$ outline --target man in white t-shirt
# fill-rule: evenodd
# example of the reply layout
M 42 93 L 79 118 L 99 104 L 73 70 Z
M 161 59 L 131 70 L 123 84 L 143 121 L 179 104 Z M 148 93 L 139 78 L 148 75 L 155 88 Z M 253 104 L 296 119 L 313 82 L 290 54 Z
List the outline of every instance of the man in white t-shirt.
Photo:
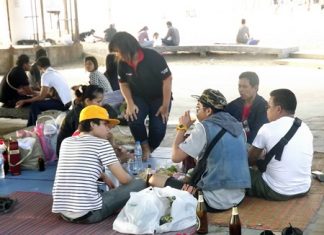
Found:
M 49 110 L 51 109 L 64 111 L 68 110 L 71 104 L 72 99 L 70 89 L 64 77 L 59 73 L 51 67 L 50 61 L 48 57 L 40 57 L 36 63 L 39 68 L 41 73 L 43 73 L 41 79 L 41 90 L 38 96 L 33 97 L 29 99 L 20 100 L 16 103 L 16 107 L 20 107 L 27 103 L 30 103 L 30 112 L 27 124 L 27 126 L 35 125 L 37 120 L 37 116 L 43 111 Z
M 251 176 L 252 188 L 248 191 L 248 195 L 264 198 L 268 200 L 287 200 L 296 197 L 304 196 L 310 190 L 311 182 L 311 168 L 313 156 L 313 136 L 310 130 L 304 121 L 293 136 L 285 146 L 282 153 L 280 161 L 273 156 L 266 168 L 265 172 L 261 173 L 259 170 L 251 169 Z M 264 152 L 268 153 L 290 129 L 294 121 L 294 116 L 297 104 L 296 98 L 293 92 L 287 89 L 278 89 L 270 92 L 270 99 L 268 103 L 267 116 L 270 123 L 264 124 L 260 129 L 249 151 L 249 161 L 250 165 L 255 165 L 258 159 L 262 158 Z

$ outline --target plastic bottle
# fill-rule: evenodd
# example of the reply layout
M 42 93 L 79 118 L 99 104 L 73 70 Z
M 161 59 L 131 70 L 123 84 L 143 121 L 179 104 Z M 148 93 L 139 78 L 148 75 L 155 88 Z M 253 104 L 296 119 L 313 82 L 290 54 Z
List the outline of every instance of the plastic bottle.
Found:
M 241 235 L 241 224 L 238 212 L 238 209 L 236 205 L 234 205 L 232 209 L 232 215 L 229 224 L 229 234 L 232 235 Z
M 1 152 L 0 154 L 0 179 L 4 179 L 5 177 L 4 160 L 4 158 Z
M 199 191 L 198 194 L 198 202 L 196 210 L 197 220 L 198 224 L 197 229 L 197 233 L 200 234 L 207 234 L 208 232 L 208 222 L 207 211 L 203 196 L 202 191 Z
M 141 146 L 140 141 L 136 141 L 135 143 L 134 152 L 134 163 L 133 174 L 138 174 L 142 169 L 142 150 Z

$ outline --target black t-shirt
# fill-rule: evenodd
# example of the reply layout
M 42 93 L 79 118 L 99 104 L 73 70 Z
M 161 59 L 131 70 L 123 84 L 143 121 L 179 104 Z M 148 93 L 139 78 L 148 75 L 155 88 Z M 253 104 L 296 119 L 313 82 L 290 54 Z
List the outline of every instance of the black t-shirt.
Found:
M 118 80 L 118 65 L 116 61 L 115 56 L 114 54 L 108 54 L 106 57 L 106 70 L 104 74 L 107 78 L 113 90 L 113 91 L 121 89 L 120 88 Z
M 9 71 L 8 78 L 8 80 L 11 86 L 15 88 L 20 88 L 24 86 L 29 86 L 28 76 L 26 75 L 25 70 L 21 67 L 16 66 L 16 67 L 11 68 L 13 69 Z M 26 97 L 24 96 L 19 95 L 17 91 L 9 86 L 6 80 L 7 73 L 3 78 L 0 85 L 0 101 L 6 104 L 9 101 L 17 101 Z
M 121 83 L 126 82 L 128 83 L 130 88 L 133 95 L 141 97 L 145 99 L 155 99 L 163 97 L 163 80 L 171 76 L 171 72 L 163 56 L 154 50 L 150 49 L 142 48 L 143 54 L 144 52 L 144 57 L 142 61 L 138 63 L 136 70 L 135 70 L 125 62 L 121 61 L 118 68 L 119 80 Z

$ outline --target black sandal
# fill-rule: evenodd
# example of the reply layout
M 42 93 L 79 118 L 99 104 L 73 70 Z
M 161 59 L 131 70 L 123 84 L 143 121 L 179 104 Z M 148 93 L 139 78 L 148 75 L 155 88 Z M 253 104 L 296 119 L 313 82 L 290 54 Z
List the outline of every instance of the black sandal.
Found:
M 0 197 L 0 214 L 2 214 L 10 212 L 13 208 L 17 201 L 17 200 L 10 199 L 9 197 Z

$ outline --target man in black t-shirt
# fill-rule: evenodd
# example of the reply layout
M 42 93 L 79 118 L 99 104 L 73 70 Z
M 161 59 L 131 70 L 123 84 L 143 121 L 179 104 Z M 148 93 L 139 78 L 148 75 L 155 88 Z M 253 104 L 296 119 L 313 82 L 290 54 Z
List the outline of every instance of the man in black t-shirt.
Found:
M 3 78 L 0 84 L 0 100 L 3 104 L 3 107 L 12 108 L 16 106 L 17 101 L 22 99 L 26 99 L 35 94 L 35 92 L 30 88 L 28 78 L 26 71 L 30 71 L 30 63 L 29 58 L 26 54 L 22 54 L 17 58 L 16 66 L 11 69 Z
M 113 37 L 117 32 L 116 28 L 115 30 L 115 26 L 114 24 L 110 24 L 110 27 L 108 28 L 104 31 L 105 35 L 105 40 L 106 42 L 110 42 Z

